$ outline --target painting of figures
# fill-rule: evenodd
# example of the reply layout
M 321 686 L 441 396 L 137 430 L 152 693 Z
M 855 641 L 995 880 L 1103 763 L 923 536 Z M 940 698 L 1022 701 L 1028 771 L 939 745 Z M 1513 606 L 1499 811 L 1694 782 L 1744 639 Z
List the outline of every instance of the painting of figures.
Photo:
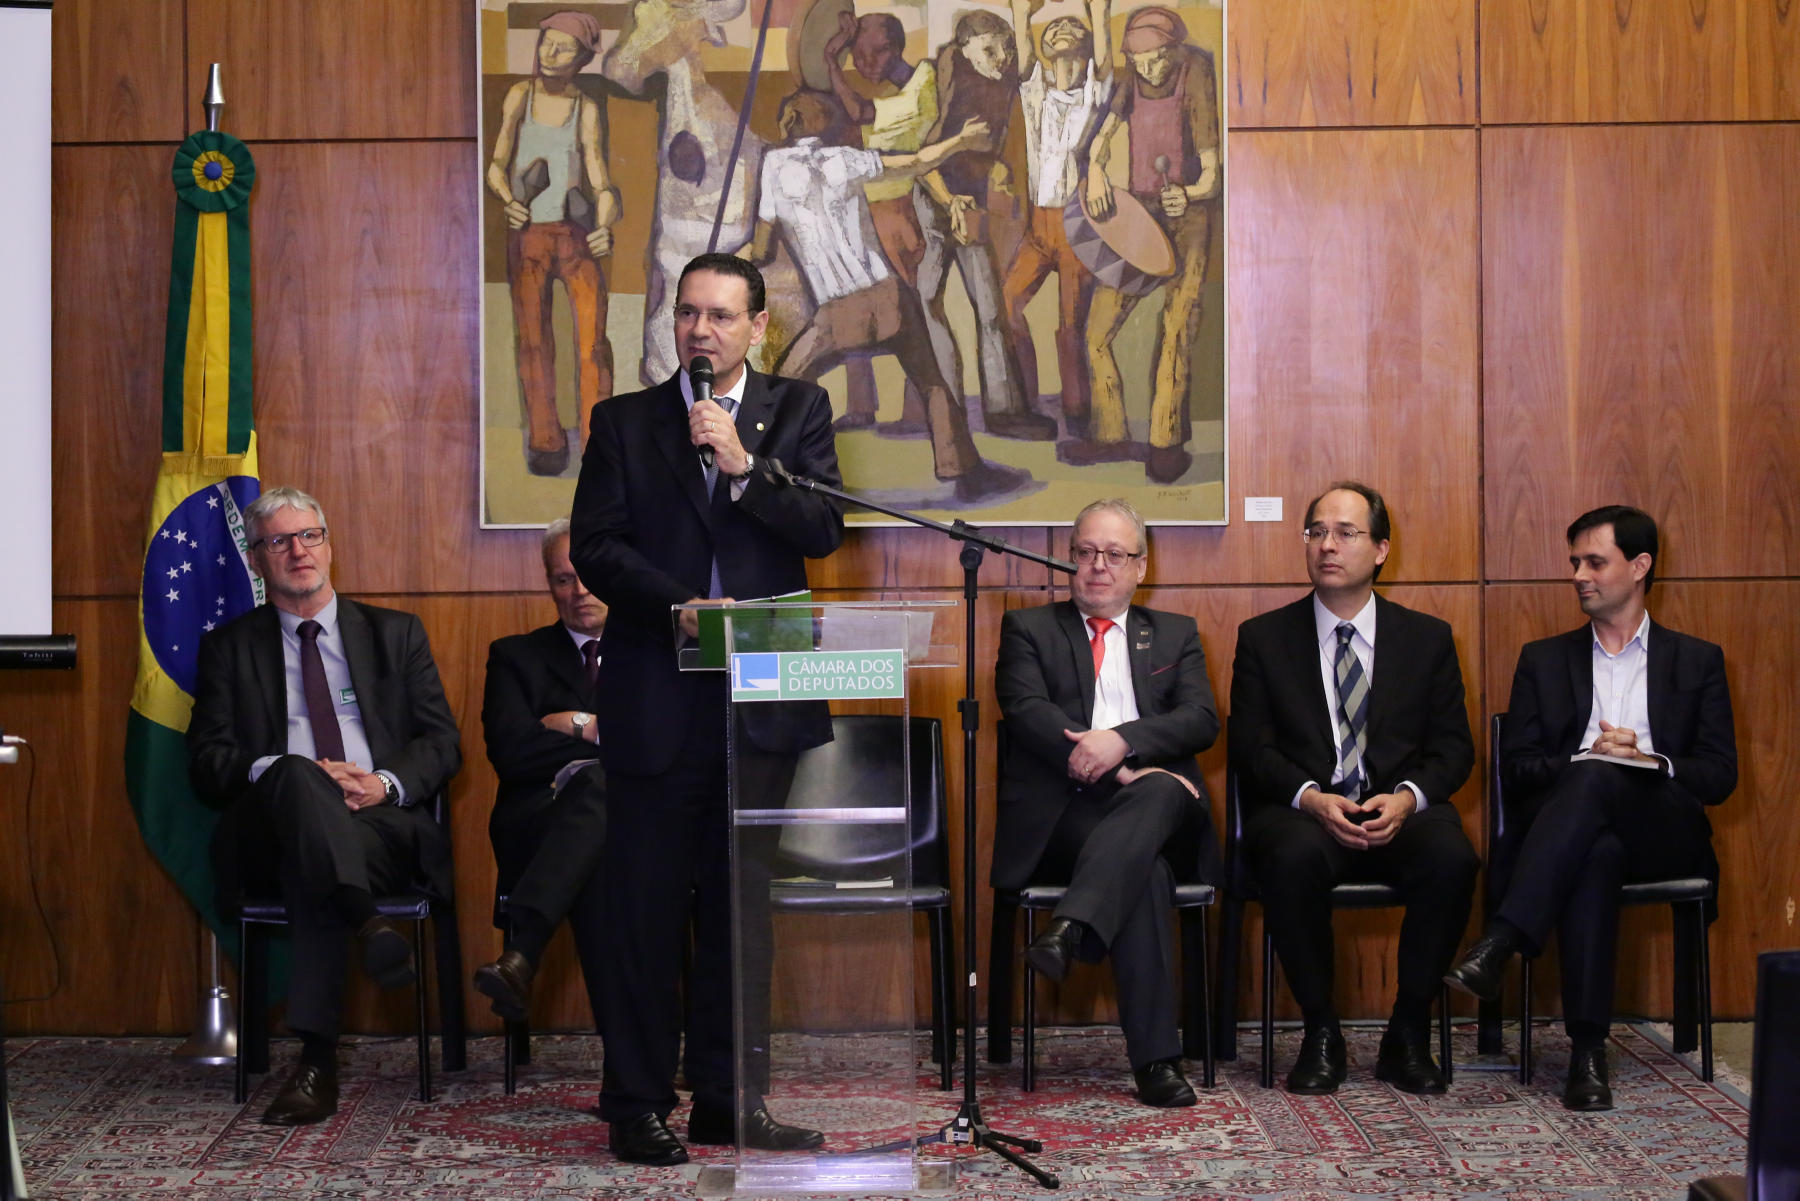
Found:
M 1124 495 L 1156 524 L 1224 522 L 1226 422 L 1222 0 L 625 0 L 579 3 L 476 0 L 481 151 L 470 185 L 482 188 L 482 519 L 489 526 L 539 526 L 568 513 L 589 411 L 612 395 L 664 380 L 678 370 L 670 309 L 682 265 L 708 250 L 739 254 L 756 263 L 768 283 L 769 332 L 750 360 L 755 370 L 818 381 L 831 393 L 845 488 L 888 505 L 990 525 L 1059 524 L 1094 495 Z M 851 511 L 853 525 L 887 519 Z

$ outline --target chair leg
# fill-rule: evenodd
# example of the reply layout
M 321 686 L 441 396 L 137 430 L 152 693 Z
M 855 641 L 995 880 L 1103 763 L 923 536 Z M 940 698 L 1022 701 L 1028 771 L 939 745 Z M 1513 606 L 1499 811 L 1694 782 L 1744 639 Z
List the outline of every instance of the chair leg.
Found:
M 1199 982 L 1199 1000 L 1201 1011 L 1198 1015 L 1198 1025 L 1203 1037 L 1203 1087 L 1211 1089 L 1216 1084 L 1216 1062 L 1213 1038 L 1212 1015 L 1210 1009 L 1213 995 L 1210 987 L 1209 952 L 1206 912 L 1203 908 L 1196 913 L 1199 948 L 1198 960 Z
M 1519 1079 L 1522 1084 L 1529 1085 L 1532 1079 L 1532 958 L 1522 956 L 1520 976 L 1520 1030 Z
M 1671 905 L 1673 954 L 1673 1049 L 1678 1053 L 1688 1053 L 1697 1049 L 1699 1043 L 1696 1016 L 1698 1005 L 1699 982 L 1697 976 L 1698 946 L 1693 917 L 1693 905 L 1684 902 Z M 1700 924 L 1704 924 L 1703 912 Z
M 1452 1082 L 1454 1073 L 1452 1047 L 1452 994 L 1448 985 L 1444 985 L 1441 989 L 1439 1035 L 1441 1068 L 1446 1084 Z
M 1710 944 L 1705 901 L 1695 904 L 1695 919 L 1698 946 L 1699 1020 L 1702 1067 L 1702 1080 L 1711 1084 L 1714 1076 L 1713 1061 L 1712 1001 L 1710 978 Z
M 250 1055 L 250 1036 L 248 1026 L 254 992 L 249 983 L 254 965 L 251 947 L 250 924 L 239 920 L 240 941 L 238 961 L 239 1001 L 236 1014 L 236 1038 L 237 1050 L 234 1073 L 234 1103 L 242 1106 L 248 1099 L 248 1062 Z
M 517 1056 L 517 1041 L 523 1024 L 509 1019 L 504 1021 L 502 1037 L 503 1041 L 503 1090 L 505 1095 L 512 1097 L 516 1092 Z
M 450 1072 L 465 1070 L 467 1042 L 463 963 L 454 906 L 449 902 L 434 902 L 432 913 L 440 1031 L 440 1051 L 443 1071 Z
M 989 1063 L 1010 1063 L 1012 1055 L 1013 960 L 1017 905 L 1010 895 L 996 892 L 994 896 L 990 930 L 990 949 L 988 979 L 989 993 L 987 1023 L 987 1058 Z
M 1217 1058 L 1227 1061 L 1235 1061 L 1237 1057 L 1238 990 L 1244 909 L 1244 902 L 1227 893 L 1221 909 L 1221 943 L 1218 959 L 1217 986 L 1215 996 L 1213 1041 Z
M 948 907 L 931 910 L 927 913 L 930 947 L 932 983 L 932 1013 L 934 1054 L 940 1066 L 940 1089 L 947 1091 L 953 1087 L 952 1071 L 956 1053 L 955 1006 L 950 984 L 954 951 Z
M 1205 911 L 1202 907 L 1177 910 L 1181 941 L 1181 1052 L 1184 1059 L 1201 1059 L 1203 1046 L 1211 1031 L 1201 1029 L 1203 1024 L 1210 1025 L 1211 1016 L 1209 1000 L 1205 992 L 1208 975 L 1205 954 L 1206 938 Z
M 413 945 L 416 976 L 414 987 L 416 1018 L 416 1036 L 419 1077 L 419 1096 L 422 1103 L 429 1103 L 432 1098 L 431 1085 L 430 1041 L 427 1000 L 427 962 L 424 955 L 423 918 L 413 921 Z
M 1035 1090 L 1035 997 L 1036 975 L 1028 959 L 1023 959 L 1023 1091 L 1030 1092 Z M 1025 938 L 1028 946 L 1035 938 L 1035 913 L 1031 910 L 1025 910 Z
M 1274 1059 L 1273 1055 L 1274 1013 L 1275 954 L 1271 937 L 1265 926 L 1263 938 L 1262 973 L 1262 1022 L 1261 1083 L 1264 1088 L 1274 1088 Z

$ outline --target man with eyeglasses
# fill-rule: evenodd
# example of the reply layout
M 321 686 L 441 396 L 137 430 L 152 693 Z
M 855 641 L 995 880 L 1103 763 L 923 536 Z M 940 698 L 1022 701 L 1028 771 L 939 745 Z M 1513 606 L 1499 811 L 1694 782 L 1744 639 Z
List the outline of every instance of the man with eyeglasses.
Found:
M 1646 611 L 1658 550 L 1657 523 L 1643 510 L 1614 504 L 1585 513 L 1566 530 L 1572 583 L 1588 624 L 1521 648 L 1498 756 L 1509 800 L 1529 823 L 1512 865 L 1493 864 L 1506 888 L 1482 935 L 1444 979 L 1456 989 L 1496 1001 L 1513 953 L 1539 954 L 1553 929 L 1559 944 L 1564 1020 L 1572 1045 L 1562 1104 L 1574 1112 L 1612 1109 L 1605 1050 L 1613 1014 L 1621 885 L 1631 881 L 1703 874 L 1717 886 L 1719 870 L 1705 808 L 1726 801 L 1737 783 L 1737 747 L 1723 650 L 1714 643 L 1661 626 Z
M 584 588 L 569 559 L 569 519 L 559 518 L 546 529 L 540 544 L 546 582 L 559 619 L 533 631 L 496 639 L 489 648 L 481 716 L 487 751 L 499 782 L 488 827 L 498 870 L 497 891 L 508 897 L 508 937 L 501 957 L 476 969 L 473 983 L 501 1017 L 519 1022 L 528 1018 L 532 983 L 548 943 L 563 919 L 568 918 L 596 1022 L 602 1011 L 601 983 L 606 975 L 603 882 L 598 870 L 605 837 L 605 774 L 598 764 L 597 727 L 593 713 L 607 607 Z
M 571 559 L 584 584 L 609 607 L 595 699 L 600 754 L 608 781 L 607 845 L 602 859 L 610 942 L 603 1027 L 607 1044 L 601 1106 L 613 1152 L 625 1161 L 665 1166 L 686 1161 L 688 1152 L 666 1123 L 678 1101 L 673 1082 L 685 1039 L 685 1077 L 695 1093 L 687 1133 L 698 1144 L 743 1144 L 772 1151 L 818 1147 L 822 1134 L 772 1119 L 761 1098 L 767 1086 L 767 1006 L 771 941 L 766 862 L 749 836 L 740 844 L 738 895 L 731 889 L 725 672 L 678 671 L 677 644 L 699 633 L 691 610 L 676 630 L 670 607 L 701 600 L 776 596 L 807 588 L 805 559 L 829 556 L 843 540 L 842 515 L 823 494 L 783 484 L 757 464 L 775 458 L 794 473 L 839 487 L 829 396 L 816 384 L 760 374 L 745 365 L 748 351 L 763 340 L 768 321 L 762 277 L 753 264 L 735 256 L 710 253 L 689 262 L 678 283 L 673 332 L 682 363 L 708 357 L 715 373 L 715 399 L 697 399 L 685 371 L 648 390 L 612 398 L 595 408 L 572 512 Z M 831 740 L 830 714 L 822 701 L 737 706 L 731 744 L 739 792 L 773 808 L 784 801 L 799 751 Z M 739 909 L 746 1054 L 752 1078 L 739 1083 L 734 1070 L 732 912 Z M 691 923 L 693 952 L 684 1007 L 680 985 Z
M 1429 1047 L 1430 1008 L 1466 925 L 1479 863 L 1450 799 L 1470 774 L 1474 758 L 1461 673 L 1449 624 L 1377 596 L 1372 589 L 1390 549 L 1390 518 L 1383 497 L 1365 484 L 1337 483 L 1308 505 L 1302 532 L 1312 592 L 1301 600 L 1244 622 L 1238 631 L 1229 716 L 1229 756 L 1241 789 L 1243 836 L 1269 931 L 1306 1026 L 1301 1049 L 1286 1082 L 1290 1093 L 1331 1094 L 1346 1077 L 1346 1051 L 1333 998 L 1332 887 L 1349 880 L 1397 886 L 1406 898 L 1398 951 L 1396 999 L 1379 1050 L 1375 1077 L 1410 1093 L 1443 1093 L 1446 1083 Z
M 1175 881 L 1214 883 L 1219 858 L 1196 755 L 1214 743 L 1220 727 L 1194 618 L 1131 604 L 1148 566 L 1143 518 L 1123 499 L 1088 504 L 1074 522 L 1069 552 L 1078 565 L 1069 600 L 1005 613 L 1002 622 L 995 691 L 1006 723 L 1007 749 L 998 801 L 992 880 L 996 889 L 1018 889 L 1030 884 L 1065 884 L 1068 888 L 1047 929 L 1025 952 L 1033 968 L 1054 981 L 1064 980 L 1074 962 L 1110 957 L 1127 1052 L 1140 1100 L 1156 1108 L 1194 1105 L 1197 1097 L 1182 1072 L 1170 914 Z
M 197 795 L 224 810 L 212 844 L 222 912 L 235 912 L 245 890 L 276 888 L 290 915 L 293 951 L 287 1022 L 302 1040 L 299 1061 L 262 1117 L 265 1124 L 288 1126 L 320 1122 L 337 1109 L 336 1051 L 341 1024 L 346 940 L 354 932 L 363 967 L 382 988 L 400 987 L 415 979 L 410 942 L 391 922 L 377 915 L 373 897 L 414 888 L 421 879 L 437 897 L 452 895 L 449 840 L 421 803 L 446 786 L 460 766 L 459 738 L 422 624 L 415 615 L 361 603 L 334 593 L 327 522 L 317 500 L 296 488 L 268 489 L 243 510 L 252 568 L 264 583 L 268 602 L 205 635 L 199 650 L 195 699 L 187 737 L 188 772 Z

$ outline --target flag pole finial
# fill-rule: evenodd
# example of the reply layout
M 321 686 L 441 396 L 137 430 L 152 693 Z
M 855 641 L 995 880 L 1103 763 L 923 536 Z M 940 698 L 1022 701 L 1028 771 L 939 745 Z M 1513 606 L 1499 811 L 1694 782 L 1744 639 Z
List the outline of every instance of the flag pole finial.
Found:
M 220 64 L 215 62 L 210 65 L 208 81 L 203 99 L 203 105 L 206 115 L 206 126 L 209 131 L 219 131 L 220 116 L 224 103 L 221 82 Z

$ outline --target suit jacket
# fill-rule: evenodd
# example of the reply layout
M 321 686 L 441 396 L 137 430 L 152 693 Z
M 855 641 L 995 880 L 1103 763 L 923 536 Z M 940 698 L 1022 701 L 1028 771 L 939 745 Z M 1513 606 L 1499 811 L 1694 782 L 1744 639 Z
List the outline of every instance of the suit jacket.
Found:
M 569 763 L 598 757 L 598 745 L 545 728 L 538 719 L 550 712 L 593 710 L 597 689 L 589 689 L 580 653 L 566 628 L 558 621 L 530 632 L 496 639 L 490 646 L 486 670 L 482 718 L 487 754 L 499 778 L 490 829 L 497 851 L 503 842 L 511 846 L 519 835 L 532 840 L 541 830 L 541 815 L 551 800 L 553 778 Z
M 670 607 L 707 594 L 715 554 L 725 594 L 744 600 L 806 589 L 805 559 L 828 556 L 842 542 L 843 522 L 835 503 L 820 494 L 755 475 L 735 503 L 722 475 L 709 498 L 676 376 L 653 388 L 612 398 L 595 408 L 571 517 L 571 560 L 588 588 L 609 606 L 595 711 L 601 722 L 601 757 L 609 773 L 656 774 L 667 769 L 681 748 L 689 720 L 708 720 L 692 710 L 705 701 L 704 674 L 678 672 Z M 750 372 L 736 423 L 739 440 L 758 460 L 779 459 L 788 470 L 836 488 L 841 485 L 832 434 L 829 397 L 816 384 Z M 792 753 L 830 740 L 830 715 L 822 701 L 742 706 L 743 725 L 750 739 L 764 750 Z
M 1646 693 L 1654 752 L 1668 757 L 1674 769 L 1673 782 L 1706 806 L 1723 802 L 1737 786 L 1737 761 L 1733 715 L 1721 647 L 1661 626 L 1652 621 L 1649 632 Z M 1593 698 L 1592 626 L 1584 625 L 1567 633 L 1527 644 L 1521 651 L 1514 677 L 1500 752 L 1504 783 L 1529 799 L 1545 790 L 1570 768 L 1569 757 L 1580 749 L 1590 716 Z
M 1002 619 L 995 691 L 1007 725 L 1008 745 L 998 804 L 992 878 L 996 888 L 1017 888 L 1029 883 L 1066 805 L 1085 788 L 1104 798 L 1118 789 L 1114 781 L 1083 787 L 1067 776 L 1067 761 L 1074 746 L 1063 731 L 1090 729 L 1096 681 L 1084 619 L 1072 601 L 1007 612 Z M 1201 793 L 1170 860 L 1178 881 L 1213 882 L 1217 876 L 1217 847 L 1207 816 L 1210 810 L 1196 755 L 1214 743 L 1220 728 L 1196 624 L 1191 617 L 1132 605 L 1124 621 L 1138 719 L 1115 727 L 1132 747 L 1129 767 L 1163 767 L 1192 781 Z
M 441 896 L 449 896 L 452 880 L 447 837 L 421 804 L 447 785 L 461 764 L 458 730 L 444 693 L 422 623 L 412 614 L 364 604 L 339 596 L 338 616 L 345 652 L 374 767 L 394 774 L 415 806 L 407 811 L 424 880 Z M 251 794 L 250 768 L 257 758 L 287 753 L 286 687 L 278 609 L 263 604 L 206 635 L 199 649 L 196 695 L 186 740 L 189 776 L 197 795 L 224 809 Z
M 1246 621 L 1239 627 L 1230 704 L 1229 759 L 1238 776 L 1246 809 L 1259 804 L 1287 806 L 1308 779 L 1326 787 L 1337 767 L 1336 741 L 1322 674 L 1312 594 Z M 1441 620 L 1376 596 L 1376 642 L 1364 764 L 1372 793 L 1388 793 L 1408 780 L 1422 789 L 1429 806 L 1444 805 L 1469 777 L 1475 755 L 1465 709 L 1463 683 L 1450 626 Z

